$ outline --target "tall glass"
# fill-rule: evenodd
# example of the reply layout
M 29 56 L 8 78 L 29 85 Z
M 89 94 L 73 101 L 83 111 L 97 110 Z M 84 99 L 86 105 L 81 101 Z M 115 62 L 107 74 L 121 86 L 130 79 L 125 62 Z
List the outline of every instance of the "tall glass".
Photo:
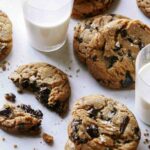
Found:
M 24 16 L 31 45 L 36 49 L 41 51 L 48 52 L 56 50 L 63 46 L 66 40 L 67 35 L 67 31 L 69 23 L 73 5 L 73 0 L 26 0 L 23 6 L 23 8 Z
M 147 46 L 141 50 L 142 51 L 138 54 L 136 62 L 136 91 L 135 99 L 136 97 L 135 104 L 136 110 L 139 116 L 143 122 L 150 125 L 150 45 Z

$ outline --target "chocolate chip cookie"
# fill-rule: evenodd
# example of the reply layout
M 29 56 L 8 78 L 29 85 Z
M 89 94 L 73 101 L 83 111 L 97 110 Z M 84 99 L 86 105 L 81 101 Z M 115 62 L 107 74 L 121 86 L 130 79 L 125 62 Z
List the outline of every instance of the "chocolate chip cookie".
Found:
M 20 66 L 15 72 L 11 74 L 9 78 L 13 81 L 15 85 L 21 89 L 26 90 L 28 90 L 35 93 L 37 100 L 38 100 L 42 103 L 48 108 L 62 115 L 67 111 L 69 96 L 70 98 L 70 87 L 67 75 L 57 68 L 49 64 L 45 63 L 35 63 L 33 64 L 29 64 Z
M 85 18 L 97 15 L 101 13 L 105 10 L 108 9 L 111 4 L 112 4 L 113 0 L 87 0 L 89 1 L 85 0 L 75 0 L 74 3 L 74 5 L 72 15 L 73 17 L 78 19 Z
M 41 121 L 43 116 L 43 113 L 39 110 L 35 110 L 30 107 L 32 106 L 22 104 L 17 106 L 5 104 L 3 109 L 0 110 L 0 128 L 8 132 L 16 134 L 23 134 L 21 133 L 28 134 L 38 134 L 40 130 Z
M 128 19 L 127 17 L 119 15 L 113 14 L 110 14 L 106 15 L 100 15 L 95 17 L 89 18 L 78 23 L 75 28 L 74 39 L 73 44 L 75 52 L 80 60 L 81 62 L 86 63 L 86 59 L 88 56 L 92 41 L 94 36 L 99 33 L 101 29 L 110 22 L 112 22 L 112 21 L 125 18 Z
M 87 60 L 87 65 L 89 70 L 96 80 L 106 87 L 108 87 L 114 89 L 129 89 L 134 88 L 135 84 L 135 62 L 138 52 L 145 46 L 150 43 L 150 28 L 146 25 L 139 21 L 126 19 L 120 19 L 115 21 L 114 21 L 105 26 L 98 35 L 94 37 L 91 43 L 91 51 L 89 52 L 89 56 Z
M 97 96 L 90 96 L 84 97 L 77 101 L 73 109 L 72 116 L 72 120 L 69 125 L 68 128 L 69 140 L 67 144 L 66 145 L 66 150 L 136 150 L 137 147 L 139 143 L 140 139 L 141 136 L 139 127 L 135 117 L 134 116 L 128 109 L 127 107 L 120 103 L 109 98 L 107 98 L 103 96 Z
M 150 17 L 150 0 L 137 0 L 137 2 L 138 6 L 141 10 L 146 16 Z
M 10 20 L 6 14 L 4 12 L 0 11 L 0 61 L 1 61 L 6 58 L 11 51 L 12 47 L 12 24 Z

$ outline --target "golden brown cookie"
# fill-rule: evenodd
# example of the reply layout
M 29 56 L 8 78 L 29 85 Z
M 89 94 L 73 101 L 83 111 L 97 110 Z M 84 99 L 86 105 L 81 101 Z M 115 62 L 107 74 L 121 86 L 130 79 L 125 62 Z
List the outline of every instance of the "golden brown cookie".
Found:
M 52 110 L 62 115 L 65 113 L 66 113 L 68 107 L 68 103 L 71 91 L 70 92 L 70 87 L 67 75 L 57 68 L 49 64 L 45 63 L 36 63 L 32 64 L 29 64 L 20 66 L 15 72 L 10 75 L 10 79 L 14 82 L 15 85 L 21 89 L 26 90 L 33 91 L 36 96 L 37 100 L 38 100 L 47 107 Z
M 1 61 L 7 57 L 10 52 L 12 48 L 12 24 L 10 20 L 6 14 L 4 12 L 0 11 L 0 61 Z
M 38 134 L 40 130 L 41 121 L 43 116 L 43 113 L 39 110 L 35 110 L 30 107 L 32 106 L 22 104 L 22 105 L 15 106 L 13 105 L 7 105 L 9 104 L 5 105 L 3 109 L 0 110 L 0 128 L 8 132 L 16 134 Z
M 146 16 L 150 17 L 150 0 L 137 0 L 137 4 L 138 6 L 141 10 Z
M 102 28 L 109 23 L 115 20 L 126 18 L 127 20 L 127 17 L 115 14 L 110 14 L 106 15 L 100 15 L 95 17 L 89 18 L 78 23 L 75 28 L 74 36 L 73 47 L 74 45 L 74 50 L 78 57 L 81 62 L 86 63 L 86 58 L 87 58 L 89 54 L 90 46 L 95 35 L 99 33 Z
M 72 15 L 73 17 L 78 19 L 85 18 L 97 15 L 101 13 L 105 10 L 109 8 L 109 7 L 113 1 L 114 0 L 87 0 L 89 1 L 85 0 L 75 0 L 74 3 L 74 5 Z
M 117 20 L 110 23 L 101 30 L 100 34 L 94 37 L 91 43 L 91 50 L 89 54 L 89 56 L 87 60 L 87 65 L 89 70 L 96 80 L 106 87 L 114 89 L 127 89 L 134 88 L 135 82 L 135 61 L 138 54 L 141 49 L 145 46 L 150 43 L 150 28 L 146 25 L 139 21 L 126 19 L 119 19 L 121 20 Z
M 68 150 L 136 150 L 139 143 L 140 139 L 141 136 L 139 127 L 137 122 L 136 119 L 131 111 L 124 105 L 107 97 L 95 95 L 97 96 L 90 96 L 84 97 L 78 100 L 74 106 L 73 109 L 72 115 L 72 119 L 68 127 L 68 130 L 69 140 L 66 145 L 65 149 Z

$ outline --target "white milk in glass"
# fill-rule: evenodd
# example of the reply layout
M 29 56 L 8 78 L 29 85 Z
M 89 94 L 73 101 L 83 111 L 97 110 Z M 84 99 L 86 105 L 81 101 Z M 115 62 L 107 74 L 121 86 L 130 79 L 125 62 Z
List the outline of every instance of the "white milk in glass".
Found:
M 29 36 L 30 41 L 32 46 L 37 49 L 40 50 L 45 51 L 49 51 L 57 49 L 62 46 L 65 42 L 66 41 L 67 31 L 69 23 L 72 7 L 72 3 L 74 3 L 70 0 L 28 0 L 24 6 L 24 11 L 25 19 Z
M 136 105 L 135 103 L 136 109 L 140 117 L 145 123 L 150 124 L 150 91 L 148 87 L 150 87 L 150 63 L 149 63 L 145 65 L 138 71 L 140 72 L 137 72 L 136 89 Z

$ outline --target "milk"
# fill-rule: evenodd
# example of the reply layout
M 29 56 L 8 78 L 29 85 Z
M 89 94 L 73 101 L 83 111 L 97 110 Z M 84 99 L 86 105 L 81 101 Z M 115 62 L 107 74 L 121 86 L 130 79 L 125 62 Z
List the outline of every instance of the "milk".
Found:
M 72 9 L 72 5 L 73 1 L 69 0 L 28 0 L 28 1 L 24 7 L 25 20 L 31 44 L 33 47 L 39 50 L 45 51 L 49 51 L 57 49 L 62 46 L 65 42 L 66 41 L 67 31 L 70 19 L 70 17 Z
M 140 117 L 145 123 L 150 125 L 150 63 L 149 63 L 145 65 L 139 70 L 138 74 L 137 72 L 136 88 L 136 99 L 135 103 L 136 109 L 137 110 Z

